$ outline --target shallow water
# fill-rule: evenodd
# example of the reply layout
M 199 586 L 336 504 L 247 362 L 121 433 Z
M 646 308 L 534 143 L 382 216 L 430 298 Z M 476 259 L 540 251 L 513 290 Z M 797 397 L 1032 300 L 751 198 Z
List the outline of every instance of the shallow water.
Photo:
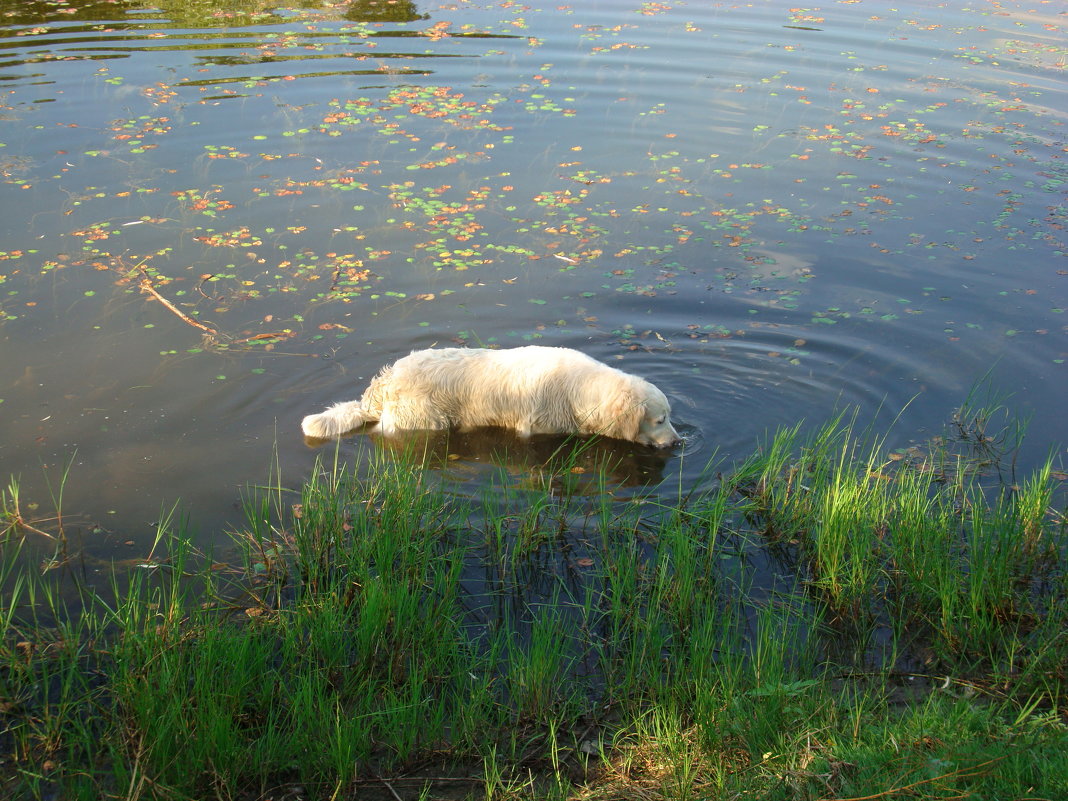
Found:
M 537 8 L 512 2 L 358 3 L 256 12 L 254 3 L 216 3 L 211 18 L 170 3 L 22 3 L 0 7 L 0 366 L 0 466 L 21 479 L 24 512 L 45 516 L 68 463 L 63 507 L 99 556 L 143 551 L 163 510 L 179 499 L 203 541 L 238 519 L 242 487 L 265 482 L 275 450 L 287 485 L 297 486 L 317 456 L 299 436 L 301 416 L 354 396 L 381 365 L 430 344 L 548 344 L 575 347 L 653 381 L 667 392 L 688 446 L 665 460 L 611 444 L 627 485 L 663 474 L 696 483 L 709 461 L 741 458 L 779 424 L 826 420 L 836 406 L 859 405 L 864 420 L 897 421 L 891 443 L 905 445 L 936 430 L 978 381 L 1032 422 L 1023 466 L 1068 443 L 1064 399 L 1068 265 L 1064 246 L 1065 20 L 1039 2 L 913 9 L 852 0 L 804 10 L 773 3 L 746 5 L 608 0 Z M 458 491 L 474 493 L 497 443 L 476 436 L 438 446 Z M 510 468 L 521 477 L 552 443 L 508 443 Z M 376 444 L 360 437 L 342 444 L 346 457 Z

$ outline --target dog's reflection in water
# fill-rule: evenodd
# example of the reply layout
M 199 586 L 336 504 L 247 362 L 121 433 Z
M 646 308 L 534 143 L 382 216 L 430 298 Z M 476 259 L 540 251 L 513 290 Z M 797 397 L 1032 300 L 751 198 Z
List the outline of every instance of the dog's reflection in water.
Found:
M 657 484 L 662 480 L 671 452 L 607 438 L 566 435 L 539 435 L 523 438 L 509 429 L 485 428 L 468 431 L 407 431 L 384 435 L 375 431 L 374 424 L 351 432 L 347 437 L 358 436 L 370 441 L 378 453 L 441 471 L 457 479 L 476 480 L 494 468 L 516 475 L 563 476 L 589 477 L 592 483 L 602 472 L 609 487 L 634 487 Z M 336 440 L 304 437 L 310 448 L 333 444 Z

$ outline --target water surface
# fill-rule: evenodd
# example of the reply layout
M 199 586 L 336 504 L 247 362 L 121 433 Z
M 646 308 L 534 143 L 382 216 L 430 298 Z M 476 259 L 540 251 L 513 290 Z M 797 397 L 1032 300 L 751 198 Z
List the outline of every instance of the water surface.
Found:
M 417 347 L 455 344 L 571 346 L 654 381 L 670 396 L 689 445 L 666 460 L 606 445 L 620 460 L 624 484 L 666 474 L 695 483 L 710 460 L 744 457 L 776 425 L 825 420 L 836 406 L 858 404 L 865 418 L 896 423 L 894 442 L 904 445 L 935 430 L 981 379 L 1032 423 L 1027 463 L 1068 442 L 1064 408 L 1066 340 L 1064 17 L 1040 2 L 912 8 L 849 0 L 814 7 L 608 0 L 536 7 L 506 2 L 304 4 L 302 8 L 216 2 L 210 15 L 172 3 L 5 3 L 0 6 L 0 418 L 0 466 L 21 478 L 23 503 L 44 517 L 63 470 L 70 468 L 62 505 L 99 555 L 143 551 L 163 510 L 180 499 L 194 529 L 209 542 L 238 517 L 242 487 L 265 480 L 275 450 L 286 485 L 297 486 L 316 458 L 299 434 L 301 416 L 357 394 L 377 368 Z M 476 482 L 495 444 L 476 436 L 442 445 L 459 492 Z M 545 448 L 510 442 L 513 473 L 522 477 Z M 376 444 L 361 438 L 343 443 L 345 457 Z

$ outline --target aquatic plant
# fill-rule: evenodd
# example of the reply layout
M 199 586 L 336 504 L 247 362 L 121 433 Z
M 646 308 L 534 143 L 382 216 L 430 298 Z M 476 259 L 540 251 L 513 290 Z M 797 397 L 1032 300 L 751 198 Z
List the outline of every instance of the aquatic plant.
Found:
M 854 431 L 855 418 L 840 415 L 803 437 L 798 426 L 773 433 L 762 451 L 695 491 L 575 494 L 573 459 L 561 453 L 530 487 L 502 482 L 479 503 L 453 495 L 435 472 L 403 458 L 369 457 L 354 468 L 338 459 L 321 463 L 300 489 L 284 489 L 276 464 L 265 483 L 246 492 L 247 524 L 232 533 L 236 550 L 224 559 L 200 552 L 166 514 L 149 558 L 132 568 L 115 567 L 106 586 L 80 578 L 73 559 L 40 573 L 26 558 L 32 530 L 8 525 L 0 567 L 5 602 L 0 611 L 0 712 L 8 794 L 81 798 L 263 794 L 268 787 L 304 788 L 317 795 L 356 797 L 376 784 L 405 799 L 449 792 L 522 798 L 731 796 L 742 790 L 771 798 L 783 783 L 819 797 L 852 797 L 867 791 L 996 795 L 1023 786 L 1046 798 L 1068 783 L 1061 754 L 1065 743 L 1065 519 L 1049 463 L 1014 486 L 982 483 L 997 470 L 933 470 L 951 460 L 946 451 L 908 460 L 888 458 L 887 437 Z

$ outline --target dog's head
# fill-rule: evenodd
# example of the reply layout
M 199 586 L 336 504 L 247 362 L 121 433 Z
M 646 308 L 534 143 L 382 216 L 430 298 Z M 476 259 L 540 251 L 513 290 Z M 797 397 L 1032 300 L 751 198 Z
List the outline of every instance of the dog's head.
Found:
M 670 420 L 670 405 L 663 392 L 649 382 L 629 375 L 622 390 L 610 405 L 611 416 L 603 433 L 609 436 L 620 438 L 659 448 L 668 448 L 678 444 L 681 440 Z

